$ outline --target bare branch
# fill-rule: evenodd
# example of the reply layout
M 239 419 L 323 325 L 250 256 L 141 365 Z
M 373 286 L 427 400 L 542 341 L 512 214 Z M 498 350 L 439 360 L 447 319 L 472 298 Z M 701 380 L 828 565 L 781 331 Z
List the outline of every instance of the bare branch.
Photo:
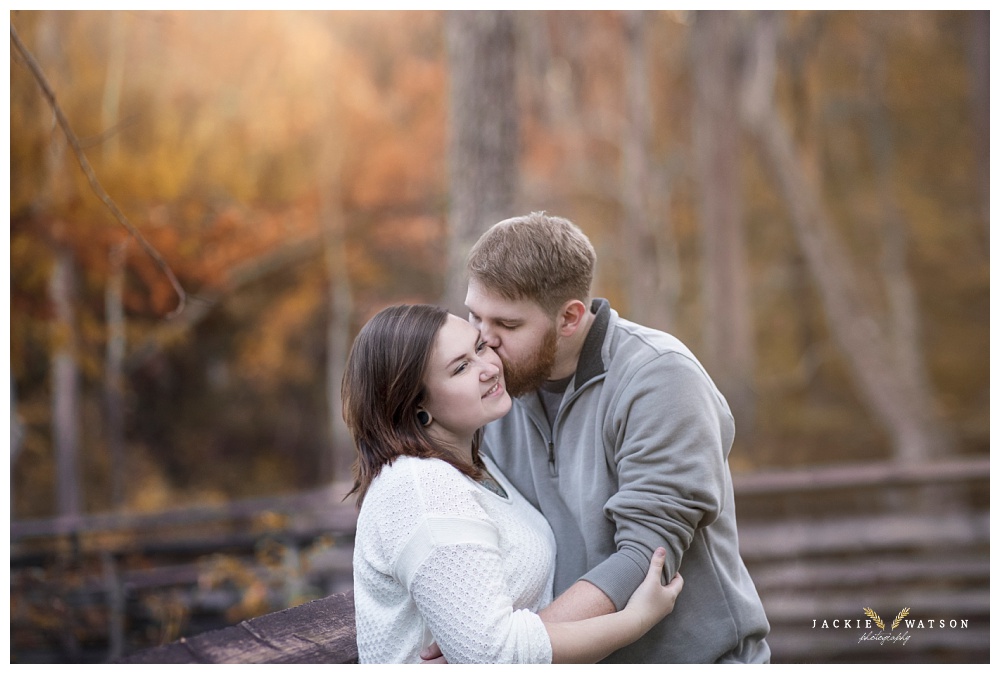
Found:
M 61 108 L 58 104 L 54 93 L 39 65 L 30 52 L 20 39 L 12 23 L 10 29 L 12 42 L 29 68 L 50 105 L 93 191 L 112 213 L 118 221 L 141 246 L 167 277 L 178 296 L 178 306 L 166 316 L 171 319 L 181 313 L 186 304 L 186 294 L 169 266 L 160 254 L 132 224 L 101 185 L 81 146 L 80 141 L 73 131 Z

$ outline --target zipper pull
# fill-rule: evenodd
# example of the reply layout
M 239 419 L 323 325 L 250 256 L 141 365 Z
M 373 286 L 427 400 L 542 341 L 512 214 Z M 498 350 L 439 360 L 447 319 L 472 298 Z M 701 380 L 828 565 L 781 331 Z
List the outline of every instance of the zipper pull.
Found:
M 554 448 L 554 443 L 549 439 L 548 446 L 548 462 L 550 474 L 552 476 L 556 476 L 557 474 L 555 463 Z

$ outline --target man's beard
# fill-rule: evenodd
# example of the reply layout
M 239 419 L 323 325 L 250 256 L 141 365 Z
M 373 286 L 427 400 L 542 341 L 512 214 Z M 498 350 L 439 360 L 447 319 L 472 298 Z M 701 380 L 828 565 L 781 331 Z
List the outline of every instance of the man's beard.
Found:
M 504 380 L 508 392 L 513 398 L 537 390 L 549 377 L 555 364 L 557 340 L 557 331 L 554 324 L 551 330 L 546 333 L 536 352 L 526 362 L 515 364 L 500 356 L 504 370 Z

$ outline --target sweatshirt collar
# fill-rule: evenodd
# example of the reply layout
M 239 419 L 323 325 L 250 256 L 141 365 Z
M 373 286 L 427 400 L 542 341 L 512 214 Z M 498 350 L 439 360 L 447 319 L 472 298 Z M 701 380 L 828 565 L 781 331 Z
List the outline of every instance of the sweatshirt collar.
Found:
M 579 389 L 589 380 L 605 373 L 606 369 L 602 356 L 603 347 L 611 316 L 611 309 L 608 300 L 601 298 L 593 298 L 591 308 L 591 312 L 595 315 L 589 331 L 581 350 L 574 381 L 574 388 Z

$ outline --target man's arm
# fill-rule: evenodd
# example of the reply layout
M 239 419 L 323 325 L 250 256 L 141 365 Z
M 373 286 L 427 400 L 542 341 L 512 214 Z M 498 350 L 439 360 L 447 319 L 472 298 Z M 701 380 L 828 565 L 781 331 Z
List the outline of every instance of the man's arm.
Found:
M 582 576 L 602 591 L 620 608 L 641 581 L 653 550 L 661 545 L 667 548 L 666 573 L 669 578 L 677 571 L 698 527 L 712 523 L 723 507 L 727 470 L 725 460 L 732 441 L 732 418 L 727 406 L 699 365 L 682 353 L 670 352 L 648 361 L 623 389 L 612 420 L 604 428 L 616 444 L 614 459 L 618 469 L 618 489 L 605 505 L 604 511 L 615 523 L 616 552 Z

